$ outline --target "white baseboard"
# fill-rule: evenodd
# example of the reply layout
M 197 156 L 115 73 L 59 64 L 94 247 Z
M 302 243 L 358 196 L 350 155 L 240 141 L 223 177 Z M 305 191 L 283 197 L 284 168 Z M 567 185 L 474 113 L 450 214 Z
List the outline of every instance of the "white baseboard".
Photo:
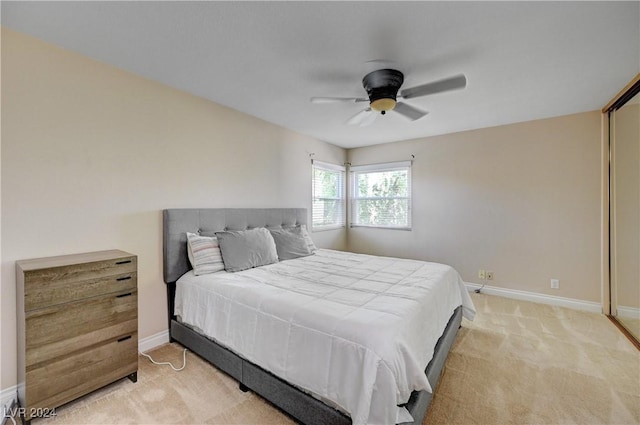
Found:
M 138 350 L 141 352 L 145 352 L 150 350 L 161 345 L 169 342 L 169 331 L 165 330 L 158 333 L 145 338 L 140 339 L 138 343 Z
M 0 391 L 0 409 L 2 409 L 0 412 L 0 424 L 5 425 L 7 420 L 7 416 L 11 410 L 17 406 L 17 386 L 13 386 L 6 389 Z M 8 423 L 13 423 L 10 419 Z
M 481 291 L 486 294 L 527 301 L 563 307 L 596 313 L 602 313 L 602 306 L 600 303 L 562 297 L 543 294 L 519 290 L 502 288 L 490 286 L 485 286 Z M 470 292 L 482 287 L 480 284 L 464 282 Z
M 640 320 L 640 308 L 629 307 L 617 305 L 617 315 L 620 317 L 624 318 Z

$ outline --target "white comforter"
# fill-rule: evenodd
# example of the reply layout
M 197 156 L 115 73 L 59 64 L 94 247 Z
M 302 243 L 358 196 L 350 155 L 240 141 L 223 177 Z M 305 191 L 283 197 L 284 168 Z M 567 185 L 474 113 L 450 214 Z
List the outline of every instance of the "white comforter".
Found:
M 443 264 L 357 254 L 321 249 L 314 255 L 236 273 L 221 272 L 197 277 L 190 271 L 177 282 L 175 312 L 183 321 L 265 369 L 348 413 L 354 424 L 376 424 L 385 425 L 412 420 L 407 410 L 397 406 L 407 402 L 413 390 L 432 390 L 423 370 L 432 357 L 434 348 L 455 308 L 462 305 L 464 317 L 472 320 L 475 314 L 474 306 L 458 273 L 452 268 Z

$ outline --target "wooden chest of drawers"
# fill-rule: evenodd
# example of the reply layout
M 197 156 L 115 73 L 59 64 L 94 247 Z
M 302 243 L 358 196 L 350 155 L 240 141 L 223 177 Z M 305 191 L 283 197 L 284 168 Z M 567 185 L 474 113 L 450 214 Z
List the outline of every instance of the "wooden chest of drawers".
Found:
M 16 261 L 18 344 L 18 398 L 25 413 L 23 419 L 26 423 L 41 412 L 49 412 L 54 408 L 124 377 L 136 382 L 138 362 L 137 307 L 137 256 L 118 250 Z

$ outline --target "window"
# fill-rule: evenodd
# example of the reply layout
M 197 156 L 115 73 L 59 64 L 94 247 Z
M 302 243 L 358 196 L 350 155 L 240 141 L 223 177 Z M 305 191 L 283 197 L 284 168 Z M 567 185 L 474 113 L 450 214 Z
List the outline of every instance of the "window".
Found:
M 402 229 L 409 230 L 411 226 L 411 161 L 351 167 L 352 187 L 351 226 L 364 226 Z
M 337 165 L 314 161 L 312 166 L 313 170 L 312 207 L 312 228 L 315 230 L 320 230 L 343 227 L 345 226 L 345 167 Z

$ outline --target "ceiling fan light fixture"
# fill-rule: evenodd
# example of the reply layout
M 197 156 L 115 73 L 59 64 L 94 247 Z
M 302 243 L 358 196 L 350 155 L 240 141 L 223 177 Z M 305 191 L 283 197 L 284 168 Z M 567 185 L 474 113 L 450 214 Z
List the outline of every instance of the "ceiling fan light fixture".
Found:
M 404 80 L 404 76 L 400 71 L 392 69 L 383 69 L 371 72 L 363 78 L 363 85 L 369 97 L 371 109 L 382 114 L 395 108 L 397 93 Z
M 370 105 L 371 109 L 375 111 L 384 113 L 394 108 L 396 104 L 396 100 L 392 98 L 379 98 L 379 99 L 372 101 Z

